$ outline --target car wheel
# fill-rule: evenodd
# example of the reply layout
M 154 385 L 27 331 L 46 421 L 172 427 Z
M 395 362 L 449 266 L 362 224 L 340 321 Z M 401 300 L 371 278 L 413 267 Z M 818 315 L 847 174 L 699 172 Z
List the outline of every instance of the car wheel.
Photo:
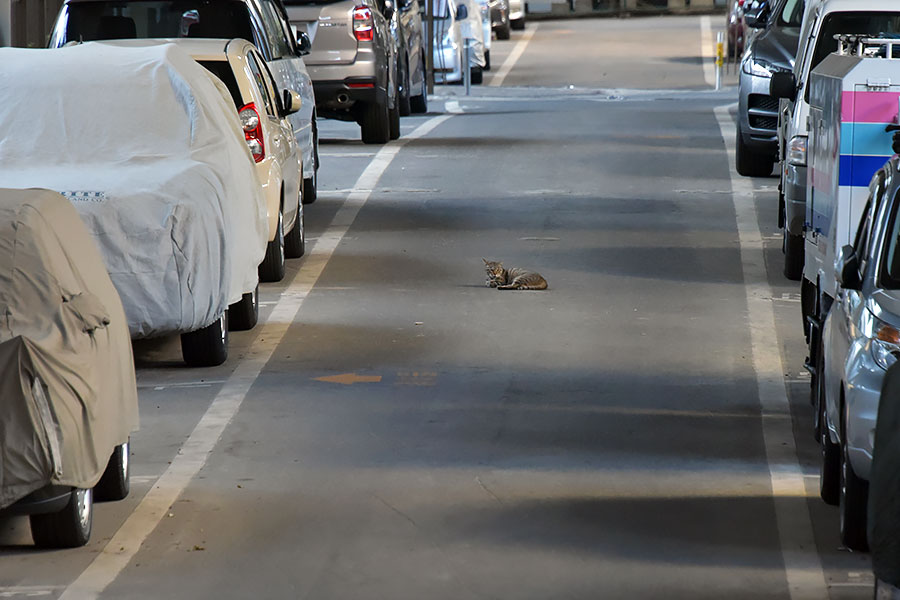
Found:
M 283 212 L 279 209 L 276 228 L 276 234 L 274 239 L 268 242 L 264 259 L 259 266 L 258 273 L 260 280 L 264 282 L 276 282 L 280 281 L 284 278 L 285 270 L 285 264 L 283 220 Z
M 793 281 L 797 281 L 801 280 L 804 263 L 804 240 L 802 235 L 791 235 L 786 226 L 783 229 L 783 244 L 784 262 L 783 273 L 786 278 Z
M 846 437 L 846 429 L 844 428 L 841 446 L 839 506 L 840 520 L 840 538 L 843 545 L 852 550 L 863 551 L 868 551 L 867 532 L 867 517 L 868 483 L 857 476 L 849 460 L 848 447 Z
M 395 107 L 389 110 L 389 138 L 392 140 L 397 140 L 400 136 L 400 117 L 399 94 L 399 88 L 395 98 Z
M 71 548 L 83 546 L 87 543 L 90 537 L 92 527 L 93 505 L 93 494 L 91 489 L 76 489 L 70 493 L 70 498 L 64 509 L 56 513 L 30 515 L 30 524 L 32 537 L 36 546 L 44 548 Z
M 361 131 L 361 138 L 364 143 L 371 144 L 384 144 L 390 140 L 389 113 L 387 105 L 376 102 L 372 102 L 364 106 L 360 121 Z
M 771 174 L 774 166 L 774 159 L 770 156 L 756 152 L 747 146 L 744 142 L 742 132 L 737 126 L 735 154 L 736 169 L 737 173 L 743 176 L 758 177 L 767 176 Z
M 471 67 L 471 84 L 482 84 L 483 80 L 483 69 L 480 67 Z
M 506 19 L 501 26 L 496 30 L 497 40 L 510 40 L 510 22 Z
M 408 67 L 408 61 L 403 61 L 403 66 L 402 71 L 399 71 L 401 85 L 399 91 L 397 98 L 399 105 L 399 116 L 409 116 L 411 113 L 411 100 L 410 96 L 411 82 L 411 76 Z
M 313 163 L 312 176 L 302 180 L 302 203 L 305 205 L 314 203 L 317 198 L 317 176 L 319 164 L 318 151 L 318 139 L 317 126 L 314 119 L 313 124 L 313 146 L 314 158 Z
M 427 100 L 427 92 L 425 91 L 423 85 L 423 90 L 422 94 L 418 96 L 414 96 L 410 98 L 410 104 L 412 113 L 421 114 L 427 113 L 428 109 Z
M 825 407 L 823 402 L 819 409 L 819 420 L 821 424 L 819 428 L 819 438 L 821 458 L 820 467 L 820 496 L 825 503 L 831 505 L 838 505 L 840 496 L 841 451 L 839 445 L 832 442 L 825 419 Z
M 253 291 L 243 294 L 241 300 L 229 306 L 228 313 L 228 326 L 230 331 L 243 331 L 252 329 L 258 322 L 259 309 L 258 296 L 258 284 Z
M 226 311 L 215 321 L 211 324 L 198 330 L 180 334 L 183 358 L 188 366 L 195 367 L 201 367 L 216 366 L 224 363 L 227 358 L 228 342 L 228 316 Z
M 510 25 L 513 30 L 525 30 L 525 18 L 523 17 L 518 19 L 510 20 Z
M 116 501 L 126 498 L 130 490 L 130 439 L 114 449 L 103 474 L 93 491 L 94 499 L 101 502 L 106 501 Z
M 489 50 L 485 50 L 485 64 L 483 68 L 484 71 L 491 71 L 490 52 Z
M 296 220 L 293 228 L 285 237 L 285 253 L 288 258 L 299 258 L 303 256 L 305 252 L 305 240 L 304 217 L 304 212 L 301 207 L 298 211 Z

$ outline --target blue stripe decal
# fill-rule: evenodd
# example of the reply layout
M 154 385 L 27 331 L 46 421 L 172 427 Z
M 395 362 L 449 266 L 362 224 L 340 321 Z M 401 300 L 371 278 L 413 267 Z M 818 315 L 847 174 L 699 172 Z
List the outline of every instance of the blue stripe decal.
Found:
M 853 156 L 841 155 L 840 157 L 839 186 L 868 187 L 872 177 L 893 155 L 875 156 Z
M 840 155 L 859 155 L 882 156 L 892 154 L 892 134 L 885 132 L 885 124 L 875 123 L 841 123 L 841 140 Z

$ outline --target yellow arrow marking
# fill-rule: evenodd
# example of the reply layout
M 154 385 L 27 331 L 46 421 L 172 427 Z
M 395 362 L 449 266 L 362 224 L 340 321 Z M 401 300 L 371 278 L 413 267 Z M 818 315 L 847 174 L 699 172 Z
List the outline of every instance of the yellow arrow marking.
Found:
M 381 382 L 383 376 L 377 375 L 370 376 L 366 375 L 358 375 L 354 373 L 346 373 L 337 375 L 314 378 L 317 381 L 332 383 L 336 383 L 344 385 L 351 385 L 355 383 L 376 383 Z

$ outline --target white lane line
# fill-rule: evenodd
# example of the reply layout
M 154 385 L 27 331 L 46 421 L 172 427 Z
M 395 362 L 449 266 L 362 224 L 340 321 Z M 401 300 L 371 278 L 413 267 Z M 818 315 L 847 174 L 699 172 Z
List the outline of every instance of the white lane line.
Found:
M 711 25 L 711 20 L 709 15 L 705 15 L 700 18 L 701 33 L 700 38 L 702 67 L 705 82 L 711 87 L 715 87 L 715 69 L 714 58 L 715 58 Z
M 789 592 L 792 600 L 818 600 L 828 597 L 826 584 L 814 537 L 807 503 L 797 499 L 807 497 L 804 475 L 798 460 L 784 378 L 785 369 L 781 357 L 775 324 L 774 306 L 765 268 L 763 237 L 758 224 L 752 181 L 730 172 L 739 239 L 751 338 L 751 349 L 761 408 L 763 435 L 771 482 L 776 518 Z M 715 113 L 728 153 L 729 165 L 734 165 L 735 126 L 728 111 L 732 106 L 717 106 Z
M 445 109 L 448 113 L 453 114 L 463 114 L 463 111 L 458 101 L 456 100 L 448 100 L 445 104 Z
M 510 54 L 503 63 L 498 71 L 487 83 L 488 86 L 496 87 L 501 86 L 506 77 L 524 52 L 528 44 L 534 35 L 538 27 L 538 24 L 528 24 L 524 33 Z
M 425 136 L 451 116 L 443 115 L 428 120 L 403 139 L 384 146 L 376 155 L 358 179 L 354 191 L 347 196 L 328 228 L 318 239 L 273 311 L 261 326 L 246 358 L 239 363 L 171 463 L 105 547 L 80 576 L 66 588 L 58 600 L 95 600 L 127 566 L 145 541 L 206 462 L 223 432 L 240 407 L 247 394 L 283 338 L 343 237 L 368 199 L 384 171 L 407 142 Z

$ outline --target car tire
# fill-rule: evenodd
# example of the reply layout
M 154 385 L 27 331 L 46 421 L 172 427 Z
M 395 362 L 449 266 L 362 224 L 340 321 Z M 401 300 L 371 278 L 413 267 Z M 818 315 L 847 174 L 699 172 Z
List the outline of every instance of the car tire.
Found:
M 844 429 L 841 447 L 841 457 L 839 501 L 840 527 L 840 535 L 841 543 L 849 549 L 863 552 L 868 550 L 867 527 L 868 482 L 858 477 L 855 473 L 849 459 L 846 437 L 846 429 Z
M 387 105 L 376 102 L 372 102 L 364 106 L 360 121 L 362 142 L 368 144 L 382 144 L 386 143 L 390 140 L 389 111 Z
M 770 156 L 756 152 L 747 146 L 744 142 L 742 133 L 739 126 L 737 128 L 736 135 L 735 158 L 735 163 L 737 173 L 743 176 L 754 177 L 762 177 L 771 175 L 774 165 L 774 158 Z
M 423 85 L 423 94 L 416 96 L 412 96 L 410 99 L 410 105 L 412 113 L 418 114 L 422 114 L 427 113 L 428 109 L 427 98 L 427 92 L 425 91 Z
M 482 67 L 471 67 L 471 84 L 483 84 L 483 71 Z
M 93 489 L 94 500 L 100 502 L 121 500 L 127 497 L 130 490 L 130 439 L 123 444 L 116 446 L 100 479 Z
M 389 136 L 390 140 L 397 140 L 400 136 L 400 117 L 399 94 L 399 88 L 395 98 L 395 107 L 389 110 Z
M 525 29 L 525 18 L 523 17 L 518 19 L 510 20 L 510 25 L 511 29 L 515 30 L 520 31 Z
M 43 548 L 72 548 L 84 546 L 88 541 L 91 535 L 93 511 L 93 493 L 91 489 L 81 489 L 75 488 L 70 494 L 70 498 L 64 509 L 56 513 L 29 515 L 32 537 L 36 546 Z
M 819 438 L 821 458 L 820 467 L 820 497 L 827 504 L 834 506 L 839 505 L 841 485 L 840 481 L 841 467 L 841 454 L 840 445 L 832 442 L 825 419 L 825 407 L 821 405 L 819 418 L 821 422 Z
M 244 331 L 252 329 L 257 324 L 259 315 L 258 284 L 253 291 L 243 294 L 241 300 L 229 306 L 228 313 L 228 326 L 230 331 Z
M 801 279 L 804 265 L 804 239 L 802 235 L 792 235 L 785 226 L 783 229 L 783 246 L 784 260 L 783 273 L 786 278 L 793 281 L 798 281 Z
M 182 355 L 187 365 L 193 367 L 208 367 L 221 365 L 227 359 L 228 341 L 228 315 L 226 311 L 215 321 L 209 325 L 198 330 L 181 334 Z
M 510 23 L 508 19 L 496 30 L 497 40 L 510 40 Z
M 259 266 L 258 271 L 259 279 L 264 282 L 277 282 L 283 280 L 285 273 L 285 241 L 283 227 L 283 212 L 279 209 L 276 228 L 276 234 L 274 239 L 268 242 L 264 259 Z
M 285 253 L 288 258 L 301 258 L 305 253 L 305 219 L 304 212 L 301 208 L 298 212 L 296 221 L 292 229 L 285 237 Z

